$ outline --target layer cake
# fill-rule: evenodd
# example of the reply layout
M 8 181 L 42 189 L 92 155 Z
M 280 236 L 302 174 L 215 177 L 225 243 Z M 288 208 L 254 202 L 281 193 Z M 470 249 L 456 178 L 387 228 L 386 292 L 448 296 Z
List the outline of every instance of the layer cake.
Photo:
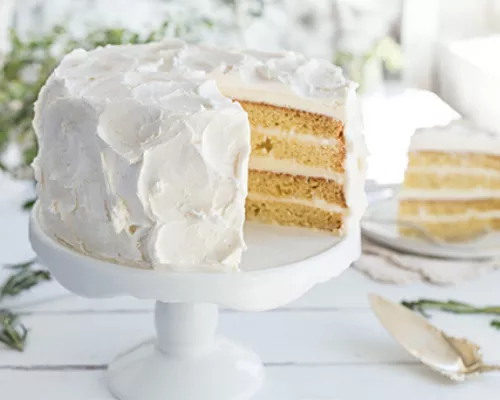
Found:
M 45 231 L 67 245 L 91 256 L 133 266 L 181 271 L 196 270 L 230 271 L 236 269 L 245 248 L 243 226 L 245 220 L 318 229 L 342 236 L 358 223 L 364 209 L 364 145 L 354 84 L 346 79 L 339 68 L 326 61 L 308 59 L 297 53 L 272 54 L 246 51 L 236 51 L 201 45 L 189 45 L 179 40 L 168 40 L 160 43 L 128 46 L 109 46 L 91 51 L 77 50 L 66 56 L 43 88 L 36 105 L 34 125 L 41 148 L 34 164 L 38 186 L 40 221 Z

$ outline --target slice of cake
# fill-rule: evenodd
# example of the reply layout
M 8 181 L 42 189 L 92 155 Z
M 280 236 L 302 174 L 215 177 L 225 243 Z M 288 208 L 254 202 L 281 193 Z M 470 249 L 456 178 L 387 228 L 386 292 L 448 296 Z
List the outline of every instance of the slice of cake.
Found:
M 446 126 L 421 129 L 416 132 L 412 139 L 409 151 L 409 160 L 402 189 L 399 195 L 399 218 L 402 222 L 400 229 L 402 234 L 410 236 L 420 236 L 419 231 L 403 223 L 406 221 L 415 224 L 437 238 L 450 242 L 468 240 L 491 230 L 500 230 L 500 137 L 480 130 L 471 123 L 464 119 L 451 122 Z
M 77 50 L 66 56 L 42 90 L 36 106 L 34 124 L 40 147 L 34 166 L 38 185 L 40 222 L 45 231 L 64 243 L 90 256 L 135 266 L 182 270 L 232 270 L 239 264 L 244 249 L 243 224 L 246 219 L 289 226 L 308 227 L 342 235 L 357 224 L 364 210 L 363 175 L 364 148 L 354 85 L 344 78 L 339 68 L 326 61 L 310 60 L 296 53 L 274 54 L 232 51 L 206 46 L 188 45 L 178 39 L 159 43 L 129 46 L 110 46 L 90 51 Z

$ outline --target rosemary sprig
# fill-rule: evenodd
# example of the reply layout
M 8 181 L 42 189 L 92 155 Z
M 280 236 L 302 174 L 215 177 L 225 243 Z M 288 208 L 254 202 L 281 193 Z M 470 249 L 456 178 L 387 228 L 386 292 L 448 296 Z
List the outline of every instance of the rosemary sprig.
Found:
M 28 268 L 29 268 L 36 262 L 36 258 L 34 258 L 32 259 L 24 262 L 13 264 L 9 264 L 5 265 L 5 268 L 13 270 L 22 270 Z
M 16 350 L 20 352 L 24 351 L 26 341 L 28 333 L 28 331 L 24 325 L 19 322 L 19 316 L 7 310 L 0 310 L 0 342 L 6 346 L 12 349 Z
M 7 296 L 16 296 L 22 292 L 30 289 L 42 282 L 50 280 L 51 276 L 49 272 L 41 269 L 31 269 L 36 262 L 36 259 L 32 259 L 25 262 L 4 266 L 8 269 L 14 271 L 5 281 L 0 288 L 0 300 Z M 4 309 L 0 311 L 0 342 L 12 349 L 23 352 L 28 332 L 24 325 L 19 320 L 19 316 L 8 310 Z
M 479 307 L 466 303 L 453 300 L 443 301 L 428 299 L 421 299 L 416 301 L 402 301 L 401 304 L 414 311 L 418 312 L 426 318 L 430 317 L 428 310 L 437 310 L 450 313 L 459 314 L 470 314 L 493 315 L 500 316 L 500 306 L 491 306 Z M 500 330 L 500 320 L 494 320 L 489 323 L 493 327 Z
M 17 271 L 8 277 L 0 289 L 0 299 L 1 299 L 7 296 L 16 296 L 22 292 L 30 289 L 42 282 L 51 280 L 51 276 L 49 272 L 45 270 L 36 269 L 36 270 L 30 269 L 36 260 L 31 260 L 27 262 L 8 267 Z

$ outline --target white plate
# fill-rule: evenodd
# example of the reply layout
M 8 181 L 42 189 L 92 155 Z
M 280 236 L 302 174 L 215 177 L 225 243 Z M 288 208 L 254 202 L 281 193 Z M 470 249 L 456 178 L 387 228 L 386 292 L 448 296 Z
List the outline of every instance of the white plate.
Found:
M 492 232 L 472 241 L 462 243 L 441 245 L 432 243 L 423 239 L 405 237 L 399 234 L 397 224 L 392 224 L 380 223 L 373 220 L 395 221 L 397 217 L 398 202 L 393 191 L 391 197 L 376 201 L 369 205 L 361 224 L 362 232 L 365 236 L 373 241 L 388 247 L 401 251 L 419 255 L 441 258 L 462 259 L 486 259 L 500 257 L 500 232 Z

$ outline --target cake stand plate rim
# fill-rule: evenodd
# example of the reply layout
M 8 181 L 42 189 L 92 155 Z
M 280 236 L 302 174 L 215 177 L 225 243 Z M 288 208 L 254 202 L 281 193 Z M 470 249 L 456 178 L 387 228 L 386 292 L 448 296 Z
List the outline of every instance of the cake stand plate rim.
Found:
M 190 272 L 172 272 L 141 269 L 100 260 L 82 254 L 58 242 L 43 231 L 37 220 L 37 208 L 35 204 L 30 217 L 29 235 L 32 246 L 41 261 L 54 275 L 59 282 L 70 291 L 84 297 L 100 298 L 130 295 L 136 298 L 158 300 L 164 302 L 186 302 L 197 303 L 208 302 L 235 309 L 250 311 L 260 311 L 278 308 L 301 296 L 316 284 L 337 276 L 351 265 L 359 256 L 361 249 L 359 229 L 355 229 L 348 235 L 323 252 L 284 266 L 250 271 L 240 271 L 232 273 Z

